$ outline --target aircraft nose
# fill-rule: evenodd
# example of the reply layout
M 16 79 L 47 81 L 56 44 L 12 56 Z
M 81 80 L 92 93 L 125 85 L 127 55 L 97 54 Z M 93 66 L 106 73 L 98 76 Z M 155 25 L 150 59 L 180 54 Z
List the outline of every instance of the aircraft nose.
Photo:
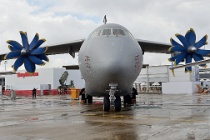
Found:
M 105 72 L 107 74 L 104 74 L 108 77 L 106 78 L 110 77 L 108 78 L 118 79 L 123 76 L 124 70 L 126 69 L 125 66 L 126 65 L 124 65 L 119 61 L 112 61 L 105 63 L 104 67 L 105 69 L 104 73 Z

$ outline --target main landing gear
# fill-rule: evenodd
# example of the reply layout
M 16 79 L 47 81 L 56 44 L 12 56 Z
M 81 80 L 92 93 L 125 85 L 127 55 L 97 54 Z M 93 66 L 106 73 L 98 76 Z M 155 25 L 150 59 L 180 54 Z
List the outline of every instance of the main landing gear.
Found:
M 110 109 L 110 105 L 114 105 L 115 109 L 115 111 L 119 112 L 120 110 L 121 112 L 121 100 L 120 96 L 116 96 L 114 95 L 117 90 L 117 86 L 119 85 L 116 84 L 109 84 L 110 88 L 109 91 L 109 95 L 104 97 L 104 101 L 103 108 L 104 111 L 109 111 Z

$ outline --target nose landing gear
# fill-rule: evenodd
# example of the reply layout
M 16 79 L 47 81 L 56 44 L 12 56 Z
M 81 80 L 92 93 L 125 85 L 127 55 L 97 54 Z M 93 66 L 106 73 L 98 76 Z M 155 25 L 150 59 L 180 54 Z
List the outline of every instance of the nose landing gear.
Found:
M 104 97 L 104 102 L 103 107 L 104 111 L 109 111 L 110 109 L 110 104 L 113 105 L 114 105 L 115 109 L 115 111 L 119 112 L 120 110 L 121 112 L 121 100 L 120 96 L 116 96 L 114 95 L 117 90 L 117 88 L 118 84 L 114 83 L 110 83 L 112 84 L 109 84 L 110 88 L 108 91 L 109 91 L 109 95 Z

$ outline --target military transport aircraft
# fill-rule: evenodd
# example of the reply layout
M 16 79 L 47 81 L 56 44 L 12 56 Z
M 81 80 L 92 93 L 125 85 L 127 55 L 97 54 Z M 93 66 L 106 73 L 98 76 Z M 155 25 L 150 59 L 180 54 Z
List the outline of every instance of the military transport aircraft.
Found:
M 143 56 L 144 52 L 161 53 L 168 53 L 168 48 L 172 46 L 169 44 L 160 43 L 136 39 L 133 36 L 126 28 L 118 24 L 112 23 L 106 23 L 95 29 L 86 39 L 77 40 L 67 43 L 48 46 L 48 50 L 46 50 L 45 55 L 50 55 L 68 53 L 73 57 L 75 57 L 75 53 L 78 52 L 78 60 L 79 68 L 83 77 L 85 81 L 85 89 L 87 94 L 91 96 L 104 97 L 103 111 L 110 111 L 110 104 L 114 104 L 115 108 L 115 111 L 121 111 L 121 96 L 130 95 L 132 91 L 133 83 L 138 76 L 141 70 L 143 63 Z M 1 54 L 0 58 L 2 61 L 5 54 Z
M 164 44 L 152 42 L 141 40 L 136 40 L 128 30 L 124 27 L 118 24 L 110 23 L 101 26 L 96 29 L 84 40 L 75 41 L 68 44 L 62 44 L 55 46 L 49 46 L 46 54 L 63 53 L 67 52 L 74 57 L 75 53 L 79 51 L 78 60 L 79 58 L 79 68 L 85 81 L 86 85 L 85 84 L 86 93 L 92 96 L 104 96 L 104 111 L 110 111 L 110 99 L 112 104 L 114 104 L 116 112 L 121 110 L 121 100 L 120 96 L 126 97 L 126 95 L 131 94 L 133 83 L 138 76 L 141 70 L 143 63 L 143 52 L 154 52 L 167 53 L 170 46 L 169 44 Z

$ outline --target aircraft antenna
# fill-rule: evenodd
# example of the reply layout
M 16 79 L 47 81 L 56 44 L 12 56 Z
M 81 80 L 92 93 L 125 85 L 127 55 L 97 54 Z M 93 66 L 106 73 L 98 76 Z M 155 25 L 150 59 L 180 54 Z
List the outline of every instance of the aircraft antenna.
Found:
M 105 14 L 103 21 L 105 25 L 107 23 L 107 19 Z

